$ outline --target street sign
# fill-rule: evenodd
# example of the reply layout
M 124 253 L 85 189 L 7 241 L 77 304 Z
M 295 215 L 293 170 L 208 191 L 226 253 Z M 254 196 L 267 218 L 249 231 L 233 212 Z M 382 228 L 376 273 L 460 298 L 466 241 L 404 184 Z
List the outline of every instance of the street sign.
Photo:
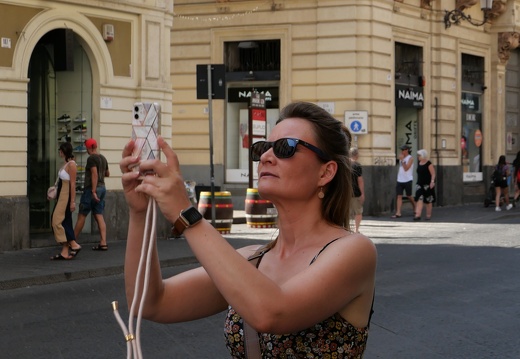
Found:
M 212 99 L 225 99 L 225 89 L 226 85 L 225 76 L 225 65 L 211 65 L 211 79 Z M 208 99 L 208 65 L 196 65 L 197 87 L 197 99 Z
M 368 133 L 368 111 L 345 111 L 345 124 L 349 129 L 353 135 L 364 134 Z

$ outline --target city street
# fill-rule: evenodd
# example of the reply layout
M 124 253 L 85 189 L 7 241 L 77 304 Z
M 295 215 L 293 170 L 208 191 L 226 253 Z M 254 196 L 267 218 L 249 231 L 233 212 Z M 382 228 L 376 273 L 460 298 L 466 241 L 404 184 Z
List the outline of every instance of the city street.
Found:
M 499 213 L 483 210 L 467 218 L 456 217 L 457 210 L 453 208 L 453 215 L 448 213 L 431 221 L 413 222 L 411 214 L 398 220 L 386 218 L 366 218 L 360 229 L 376 243 L 378 250 L 378 267 L 375 309 L 365 358 L 433 359 L 458 358 L 485 359 L 495 358 L 506 359 L 519 357 L 520 307 L 520 209 Z M 126 358 L 126 345 L 123 334 L 112 313 L 111 302 L 118 299 L 123 320 L 128 322 L 122 275 L 117 275 L 0 291 L 0 352 L 3 358 Z M 142 328 L 142 345 L 144 358 L 230 358 L 223 340 L 223 313 L 210 318 L 189 323 L 167 325 L 144 322 Z M 191 264 L 164 268 L 165 277 L 195 265 Z M 233 241 L 255 236 L 253 231 L 228 235 Z M 273 230 L 261 230 L 256 237 L 273 238 Z

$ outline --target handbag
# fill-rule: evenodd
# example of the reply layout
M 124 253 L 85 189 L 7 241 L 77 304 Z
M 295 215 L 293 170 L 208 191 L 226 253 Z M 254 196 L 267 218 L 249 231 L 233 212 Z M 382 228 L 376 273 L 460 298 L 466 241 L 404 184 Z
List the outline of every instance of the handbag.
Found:
M 59 177 L 58 177 L 54 185 L 49 187 L 47 191 L 47 199 L 49 200 L 53 200 L 57 198 L 57 196 L 58 188 L 57 188 Z

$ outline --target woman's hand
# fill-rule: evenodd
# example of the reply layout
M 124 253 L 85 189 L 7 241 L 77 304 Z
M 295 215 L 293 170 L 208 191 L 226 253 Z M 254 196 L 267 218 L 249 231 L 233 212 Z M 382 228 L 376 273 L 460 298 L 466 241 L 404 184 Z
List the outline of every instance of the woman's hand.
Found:
M 179 215 L 180 211 L 192 205 L 188 198 L 183 178 L 179 169 L 179 164 L 177 156 L 168 144 L 159 135 L 158 140 L 159 146 L 163 154 L 166 159 L 166 163 L 156 160 L 150 160 L 139 162 L 139 159 L 131 157 L 134 142 L 130 141 L 123 152 L 123 159 L 120 164 L 123 175 L 122 179 L 125 196 L 130 207 L 138 211 L 145 211 L 147 203 L 148 196 L 153 197 L 164 215 L 171 223 L 175 222 Z M 154 172 L 154 175 L 146 175 L 141 181 L 137 178 L 141 175 L 128 169 L 128 165 L 133 165 L 139 163 L 140 173 Z
M 146 194 L 136 192 L 136 187 L 140 184 L 141 180 L 139 179 L 140 173 L 129 168 L 131 166 L 139 164 L 139 158 L 132 156 L 133 149 L 135 145 L 135 141 L 130 140 L 123 149 L 122 155 L 122 159 L 120 162 L 120 169 L 122 173 L 122 183 L 126 201 L 131 210 L 138 212 L 145 212 L 147 207 L 148 199 Z

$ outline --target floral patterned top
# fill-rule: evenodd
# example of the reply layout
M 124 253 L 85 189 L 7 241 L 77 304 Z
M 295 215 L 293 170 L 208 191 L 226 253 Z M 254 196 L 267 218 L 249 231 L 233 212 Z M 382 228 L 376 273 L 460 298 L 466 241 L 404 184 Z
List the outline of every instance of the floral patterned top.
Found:
M 307 329 L 288 334 L 280 335 L 265 333 L 259 333 L 260 348 L 263 359 L 270 358 L 299 359 L 299 358 L 348 359 L 362 358 L 368 337 L 368 326 L 363 328 L 356 328 L 337 313 Z M 224 329 L 226 345 L 232 357 L 236 359 L 246 358 L 244 337 L 243 318 L 229 305 Z M 260 259 L 267 250 L 260 254 Z M 311 263 L 317 258 L 318 254 Z

